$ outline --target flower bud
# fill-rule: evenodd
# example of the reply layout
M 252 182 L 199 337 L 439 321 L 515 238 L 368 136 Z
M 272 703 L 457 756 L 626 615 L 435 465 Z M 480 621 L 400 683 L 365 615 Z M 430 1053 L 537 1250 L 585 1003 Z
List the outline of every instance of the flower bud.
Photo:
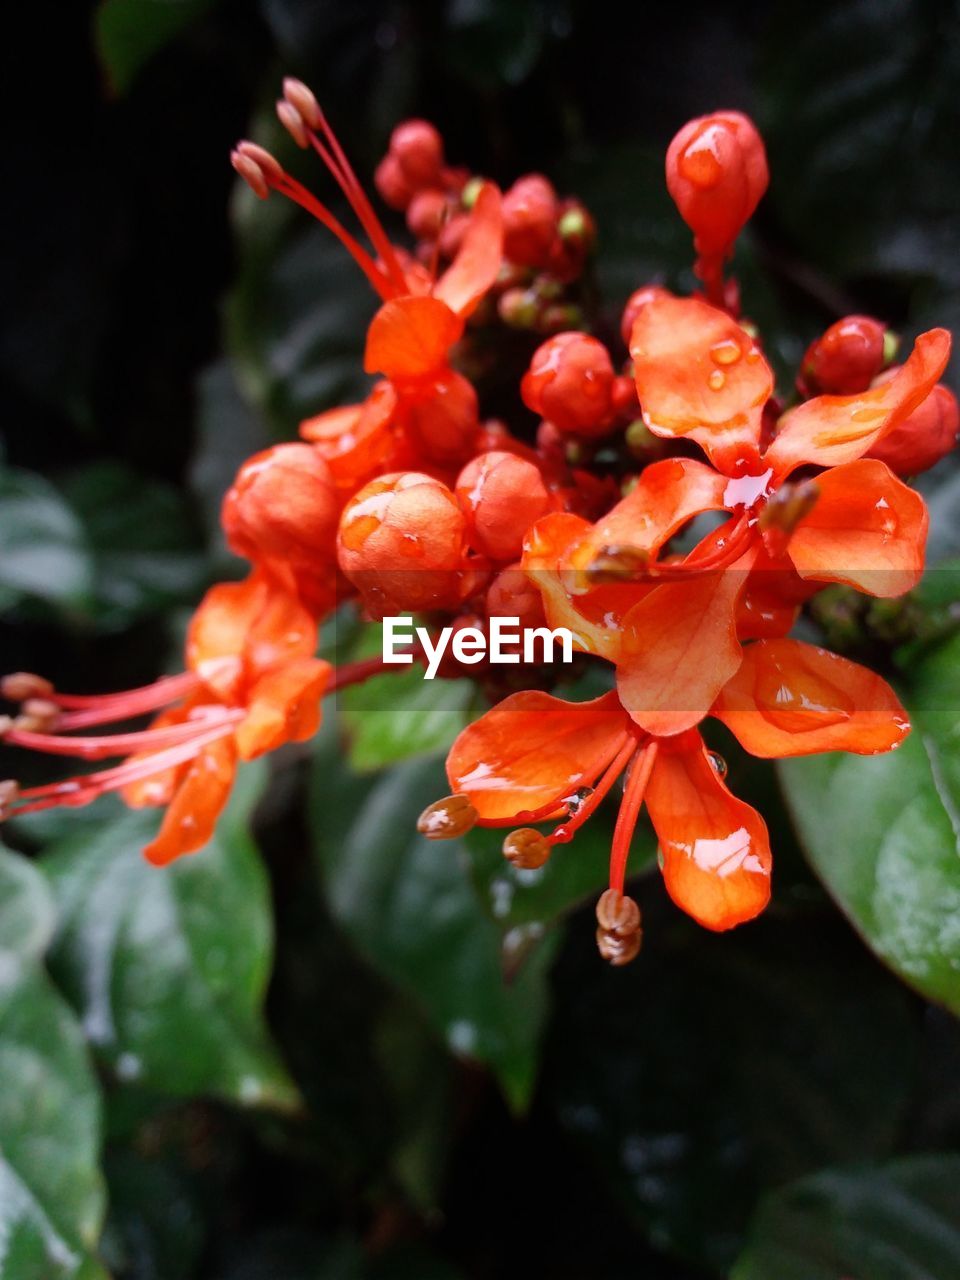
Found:
M 551 499 L 539 470 L 534 464 L 508 452 L 487 452 L 471 460 L 462 471 L 456 482 L 456 496 L 466 516 L 469 541 L 476 550 L 498 561 L 512 561 L 520 555 L 526 530 L 551 508 Z
M 330 469 L 314 447 L 304 443 L 285 443 L 257 453 L 242 466 L 223 503 L 221 518 L 228 544 L 235 552 L 256 563 L 278 566 L 291 573 L 303 602 L 314 612 L 322 612 L 332 604 L 336 571 L 336 537 L 340 504 Z
M 949 388 L 939 383 L 905 421 L 881 437 L 865 455 L 883 461 L 899 476 L 911 476 L 929 469 L 955 447 L 960 423 L 957 398 Z M 891 368 L 880 374 L 873 385 L 880 385 L 895 374 L 896 369 Z
M 479 427 L 479 412 L 476 392 L 471 382 L 459 372 L 448 369 L 435 378 L 416 387 L 416 391 L 404 396 L 403 403 L 406 422 L 415 446 L 433 462 L 458 465 L 470 456 Z
M 627 302 L 622 314 L 620 331 L 625 345 L 629 349 L 633 327 L 638 314 L 647 304 L 658 299 L 671 296 L 668 290 L 657 285 L 650 284 L 639 288 L 633 292 Z
M 755 210 L 768 185 L 769 175 L 763 142 L 752 121 L 740 112 L 723 111 L 692 120 L 679 131 L 668 148 L 666 159 L 666 178 L 668 189 L 684 220 L 694 233 L 697 252 L 702 255 L 724 255 L 729 252 L 739 232 Z
M 465 834 L 477 823 L 478 814 L 466 795 L 455 794 L 434 802 L 423 810 L 417 822 L 417 830 L 422 835 L 433 840 L 456 838 Z
M 583 255 L 590 253 L 596 245 L 597 230 L 595 221 L 587 209 L 576 200 L 567 203 L 557 222 L 557 232 L 566 247 L 574 250 Z
M 380 196 L 389 207 L 402 212 L 406 210 L 410 203 L 414 193 L 414 189 L 405 174 L 398 160 L 392 153 L 388 153 L 378 164 L 374 173 L 374 183 Z
M 551 852 L 551 846 L 547 838 L 540 832 L 532 828 L 521 828 L 510 833 L 505 839 L 503 845 L 503 855 L 516 869 L 533 870 L 542 867 L 549 859 Z
M 800 390 L 805 394 L 856 394 L 867 390 L 884 365 L 885 349 L 885 327 L 878 321 L 868 316 L 852 315 L 837 321 L 808 347 L 801 366 Z
M 427 121 L 414 119 L 399 124 L 392 133 L 389 146 L 389 154 L 395 158 L 412 190 L 440 186 L 443 166 L 443 141 L 437 129 Z
M 561 432 L 589 437 L 606 435 L 613 416 L 612 396 L 615 376 L 610 357 L 605 347 L 596 339 L 580 332 L 564 332 L 556 335 L 542 344 L 534 354 L 529 370 L 522 379 L 521 394 L 525 404 L 534 412 L 551 421 Z
M 392 609 L 400 612 L 452 607 L 458 602 L 465 545 L 465 519 L 453 494 L 442 482 L 420 472 L 407 472 L 378 477 L 353 496 L 341 516 L 338 538 L 338 554 L 341 570 L 360 591 L 369 610 L 381 616 Z
M 410 203 L 406 215 L 407 225 L 412 235 L 419 239 L 433 241 L 439 236 L 448 214 L 450 204 L 444 193 L 437 189 L 426 189 L 416 193 Z
M 534 582 L 518 562 L 500 571 L 491 583 L 487 591 L 485 600 L 487 617 L 517 618 L 521 631 L 543 626 L 546 622 L 541 594 Z
M 502 208 L 504 241 L 503 246 L 504 256 L 512 262 L 533 267 L 545 266 L 557 234 L 558 201 L 553 187 L 544 176 L 534 174 L 518 179 L 504 195 Z

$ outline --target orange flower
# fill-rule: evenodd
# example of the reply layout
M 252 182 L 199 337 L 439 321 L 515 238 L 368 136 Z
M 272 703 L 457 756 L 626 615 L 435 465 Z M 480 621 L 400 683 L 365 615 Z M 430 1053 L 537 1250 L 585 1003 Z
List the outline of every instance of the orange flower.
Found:
M 149 861 L 162 865 L 205 845 L 229 796 L 238 760 L 250 760 L 289 741 L 302 741 L 316 733 L 320 717 L 319 703 L 331 676 L 330 664 L 313 656 L 316 645 L 316 625 L 306 608 L 259 570 L 242 582 L 215 586 L 207 594 L 192 620 L 187 639 L 187 671 L 142 689 L 96 697 L 64 695 L 44 686 L 42 699 L 30 698 L 4 738 L 11 745 L 91 760 L 126 755 L 122 764 L 94 773 L 14 793 L 8 799 L 9 812 L 21 814 L 58 805 L 83 805 L 110 791 L 120 791 L 130 806 L 167 805 L 160 831 L 144 852 Z M 70 736 L 72 730 L 119 722 L 165 706 L 148 730 L 93 736 Z M 19 676 L 3 681 L 3 696 L 20 700 L 38 678 Z
M 448 754 L 447 771 L 462 831 L 464 804 L 471 806 L 470 817 L 483 827 L 561 820 L 548 836 L 530 830 L 507 836 L 504 852 L 521 866 L 542 865 L 552 846 L 570 841 L 625 772 L 626 783 L 613 838 L 609 884 L 614 903 L 622 899 L 630 844 L 641 806 L 646 803 L 660 846 L 665 884 L 675 903 L 708 929 L 725 930 L 757 916 L 769 898 L 772 860 L 766 826 L 758 813 L 731 794 L 724 781 L 725 765 L 706 745 L 695 727 L 665 738 L 643 732 L 614 691 L 588 703 L 572 704 L 540 692 L 521 692 L 506 699 L 461 733 Z M 722 689 L 709 713 L 723 721 L 751 754 L 767 757 L 795 756 L 830 750 L 869 754 L 895 749 L 909 730 L 906 714 L 890 686 L 867 669 L 818 647 L 782 638 L 749 644 L 735 674 Z M 605 894 L 601 916 L 602 947 L 614 961 L 632 958 L 603 925 L 612 900 Z M 446 834 L 436 812 L 428 811 L 427 834 Z

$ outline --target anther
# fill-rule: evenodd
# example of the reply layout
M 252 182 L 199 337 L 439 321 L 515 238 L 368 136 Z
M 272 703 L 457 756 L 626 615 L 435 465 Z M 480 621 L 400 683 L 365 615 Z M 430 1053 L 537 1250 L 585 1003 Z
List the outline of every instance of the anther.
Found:
M 60 716 L 60 708 L 52 701 L 42 698 L 29 698 L 22 703 L 21 713 L 14 721 L 14 729 L 29 732 L 49 732 L 55 728 Z
M 248 140 L 243 140 L 236 146 L 236 152 L 252 161 L 259 167 L 270 184 L 278 184 L 284 177 L 284 171 L 281 165 L 271 153 L 261 146 Z
M 305 124 L 311 128 L 316 129 L 320 127 L 323 119 L 321 110 L 315 96 L 308 86 L 298 79 L 291 77 L 286 77 L 283 82 L 283 94 L 285 99 L 297 112 Z
M 639 930 L 626 938 L 621 938 L 606 932 L 602 929 L 598 928 L 596 935 L 597 946 L 601 957 L 614 967 L 620 967 L 632 962 L 638 954 L 641 946 L 642 936 Z
M 639 931 L 641 920 L 640 911 L 636 901 L 614 889 L 608 889 L 601 895 L 596 907 L 596 914 L 599 925 L 604 931 L 624 936 Z
M 765 532 L 774 530 L 785 535 L 792 534 L 800 520 L 810 513 L 818 500 L 820 491 L 815 480 L 807 480 L 797 483 L 785 483 L 770 498 L 759 514 L 759 525 L 761 530 Z
M 540 868 L 548 861 L 551 851 L 551 844 L 543 834 L 532 828 L 521 828 L 510 833 L 505 839 L 503 845 L 503 855 L 516 869 L 531 870 Z
M 587 581 L 594 585 L 627 581 L 646 575 L 650 569 L 651 557 L 649 552 L 643 549 L 620 546 L 608 546 L 601 549 L 585 570 Z
M 307 125 L 296 106 L 285 99 L 280 99 L 276 105 L 276 113 L 281 123 L 299 147 L 306 149 L 310 144 L 307 129 Z
M 8 715 L 0 715 L 0 740 L 2 740 L 11 729 L 14 723 L 13 718 Z
M 234 150 L 231 154 L 231 164 L 239 176 L 243 179 L 258 198 L 265 199 L 269 196 L 270 188 L 263 171 L 255 161 L 238 150 Z
M 4 820 L 9 814 L 9 807 L 15 803 L 20 794 L 20 786 L 14 779 L 0 780 L 0 820 Z
M 456 794 L 439 800 L 428 806 L 421 814 L 417 822 L 417 829 L 420 834 L 430 839 L 447 839 L 462 836 L 476 824 L 479 816 L 466 795 Z
M 4 676 L 0 681 L 0 696 L 12 702 L 21 702 L 30 698 L 50 698 L 54 692 L 54 686 L 50 681 L 36 674 L 24 672 L 18 672 Z

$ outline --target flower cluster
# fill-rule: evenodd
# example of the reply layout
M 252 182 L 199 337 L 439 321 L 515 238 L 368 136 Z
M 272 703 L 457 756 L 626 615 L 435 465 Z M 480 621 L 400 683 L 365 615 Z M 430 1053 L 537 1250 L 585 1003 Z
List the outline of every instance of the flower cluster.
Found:
M 399 125 L 374 179 L 384 201 L 404 214 L 414 245 L 402 249 L 389 238 L 310 90 L 288 79 L 277 115 L 298 146 L 316 152 L 346 199 L 367 245 L 259 144 L 240 142 L 233 167 L 261 199 L 277 192 L 300 205 L 341 240 L 379 299 L 367 332 L 363 368 L 374 378 L 364 402 L 326 410 L 300 424 L 300 441 L 280 444 L 247 461 L 225 498 L 221 520 L 231 548 L 251 564 L 247 579 L 210 589 L 188 631 L 184 672 L 142 689 L 94 697 L 60 694 L 38 675 L 8 675 L 1 692 L 20 709 L 1 723 L 8 745 L 91 760 L 120 758 L 112 767 L 30 789 L 0 783 L 3 817 L 119 791 L 130 805 L 166 805 L 166 817 L 146 856 L 163 864 L 208 841 L 238 762 L 315 733 L 323 694 L 384 670 L 376 658 L 336 668 L 316 654 L 319 621 L 345 603 L 368 620 L 416 612 L 430 625 L 485 627 L 496 616 L 571 630 L 583 665 L 609 673 L 605 694 L 588 702 L 568 702 L 550 693 L 550 672 L 532 665 L 511 668 L 508 682 L 486 668 L 448 662 L 442 674 L 477 678 L 495 704 L 457 737 L 446 760 L 451 795 L 426 809 L 418 825 L 428 838 L 459 836 L 475 825 L 507 828 L 503 854 L 517 868 L 538 868 L 579 830 L 623 780 L 607 889 L 597 905 L 599 951 L 614 965 L 629 961 L 640 947 L 640 910 L 624 892 L 631 838 L 644 804 L 658 836 L 664 882 L 674 902 L 709 929 L 726 929 L 754 917 L 769 900 L 772 856 L 763 817 L 727 789 L 724 762 L 704 744 L 703 721 L 720 720 L 751 755 L 774 758 L 838 750 L 868 754 L 896 749 L 910 726 L 894 691 L 874 672 L 789 634 L 809 598 L 832 583 L 885 599 L 911 591 L 923 571 L 927 513 L 922 497 L 902 479 L 931 466 L 955 444 L 958 403 L 940 382 L 951 348 L 945 330 L 925 332 L 899 366 L 893 336 L 870 316 L 843 317 L 808 348 L 789 403 L 778 398 L 759 334 L 740 314 L 739 288 L 727 268 L 738 235 L 762 198 L 769 178 L 762 139 L 745 115 L 723 111 L 686 124 L 667 150 L 666 185 L 693 234 L 699 292 L 686 298 L 644 281 L 624 305 L 618 345 L 586 332 L 579 291 L 596 237 L 590 213 L 533 173 L 506 190 L 446 162 L 441 135 L 424 120 Z M 507 328 L 534 334 L 512 426 L 482 417 L 482 384 L 466 375 L 473 346 L 508 338 Z M 159 711 L 151 727 L 94 736 L 82 731 Z

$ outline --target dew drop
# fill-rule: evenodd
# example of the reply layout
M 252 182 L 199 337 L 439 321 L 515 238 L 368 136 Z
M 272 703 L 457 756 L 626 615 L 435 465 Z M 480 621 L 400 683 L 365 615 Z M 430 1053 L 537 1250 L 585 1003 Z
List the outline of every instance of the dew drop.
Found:
M 728 764 L 724 757 L 715 751 L 708 750 L 707 755 L 714 770 L 721 779 L 726 778 L 728 771 Z
M 715 391 L 719 391 L 724 387 L 726 379 L 723 371 L 719 369 L 715 369 L 710 374 L 707 381 L 710 388 Z
M 727 338 L 715 343 L 710 349 L 710 356 L 716 364 L 726 366 L 734 365 L 741 359 L 742 351 L 736 340 Z

